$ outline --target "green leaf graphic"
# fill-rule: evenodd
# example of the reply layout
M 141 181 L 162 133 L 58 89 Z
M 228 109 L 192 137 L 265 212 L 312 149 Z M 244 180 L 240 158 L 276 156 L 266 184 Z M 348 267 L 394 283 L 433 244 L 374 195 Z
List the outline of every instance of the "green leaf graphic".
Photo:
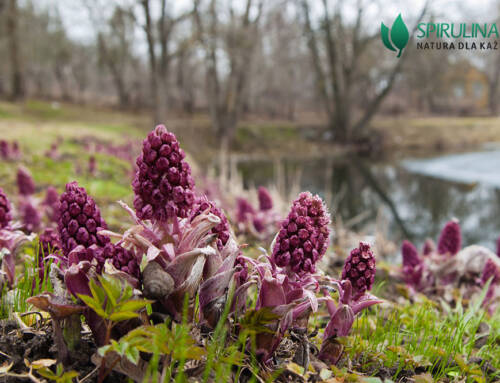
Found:
M 402 18 L 400 13 L 392 25 L 390 34 L 391 40 L 395 47 L 399 49 L 398 57 L 400 57 L 403 49 L 408 42 L 409 38 L 409 32 Z
M 384 44 L 387 48 L 393 51 L 397 51 L 396 50 L 392 45 L 389 39 L 389 29 L 382 21 L 381 26 L 381 37 Z

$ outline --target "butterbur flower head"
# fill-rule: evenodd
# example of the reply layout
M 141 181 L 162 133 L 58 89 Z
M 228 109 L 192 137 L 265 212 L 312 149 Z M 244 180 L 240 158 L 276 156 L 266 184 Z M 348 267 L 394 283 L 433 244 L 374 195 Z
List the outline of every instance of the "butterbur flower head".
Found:
M 308 192 L 303 192 L 299 196 L 293 203 L 291 210 L 287 218 L 281 223 L 281 227 L 272 250 L 272 258 L 275 264 L 281 267 L 289 267 L 294 273 L 310 273 L 315 271 L 315 264 L 325 253 L 329 243 L 329 230 L 328 226 L 330 222 L 329 216 L 326 208 L 319 196 L 314 196 Z
M 13 154 L 15 157 L 19 157 L 21 153 L 20 154 L 20 150 L 19 143 L 16 141 L 15 140 L 12 144 L 12 150 Z
M 18 168 L 17 177 L 17 183 L 19 194 L 24 196 L 28 196 L 34 194 L 35 190 L 35 185 L 33 179 L 29 170 L 21 166 Z
M 3 190 L 3 189 L 0 188 L 0 229 L 6 228 L 9 224 L 12 219 L 11 206 L 10 202 L 7 197 Z
M 248 220 L 248 216 L 251 215 L 255 214 L 255 211 L 251 204 L 245 198 L 239 197 L 241 198 L 237 198 L 237 219 L 239 223 L 245 222 Z
M 258 189 L 259 210 L 264 211 L 271 210 L 273 207 L 273 203 L 272 198 L 269 192 L 265 187 L 261 186 Z
M 97 273 L 101 274 L 104 268 L 105 263 L 109 262 L 119 271 L 127 273 L 137 279 L 139 278 L 140 269 L 136 258 L 132 252 L 118 245 L 109 242 L 102 248 L 96 248 L 92 254 L 97 261 L 96 269 Z
M 255 229 L 259 234 L 265 230 L 265 225 L 264 220 L 260 217 L 254 217 L 253 222 L 252 222 Z
M 55 187 L 51 186 L 49 186 L 46 191 L 46 195 L 43 203 L 48 206 L 54 206 L 58 204 L 59 202 L 59 195 Z
M 415 246 L 410 241 L 404 240 L 401 248 L 402 256 L 402 269 L 406 283 L 414 288 L 418 289 L 421 283 L 424 264 L 422 259 L 419 257 L 418 252 Z
M 61 194 L 60 200 L 58 226 L 61 243 L 64 254 L 68 255 L 70 251 L 78 245 L 82 245 L 88 247 L 95 244 L 102 248 L 109 240 L 108 238 L 97 234 L 98 230 L 107 228 L 105 221 L 101 217 L 100 211 L 92 198 L 88 196 L 85 189 L 78 186 L 77 182 L 67 183 L 65 192 Z
M 369 244 L 361 242 L 358 248 L 353 249 L 347 259 L 346 259 L 342 273 L 342 279 L 350 281 L 357 297 L 359 297 L 372 288 L 376 270 L 376 264 L 375 257 L 371 249 Z
M 433 240 L 429 238 L 427 238 L 425 242 L 422 250 L 422 254 L 425 256 L 429 255 L 435 251 L 435 244 Z
M 39 212 L 32 203 L 28 200 L 21 202 L 20 210 L 22 221 L 25 228 L 30 232 L 34 232 L 38 230 L 41 222 L 41 218 Z
M 210 214 L 211 213 L 215 215 L 220 219 L 220 223 L 210 231 L 218 237 L 216 241 L 218 250 L 221 251 L 224 247 L 230 237 L 230 230 L 228 221 L 224 213 L 220 209 L 215 206 L 214 202 L 210 201 L 205 197 L 197 198 L 191 217 L 192 221 L 195 217 L 208 210 Z
M 137 171 L 132 185 L 135 193 L 134 206 L 139 219 L 154 219 L 163 223 L 174 216 L 186 218 L 194 202 L 194 184 L 189 164 L 184 160 L 185 154 L 181 148 L 174 134 L 168 131 L 164 125 L 158 125 L 147 137 L 143 142 L 142 154 L 136 159 Z
M 402 244 L 401 252 L 403 261 L 402 262 L 404 267 L 408 266 L 410 267 L 414 267 L 420 264 L 422 262 L 421 261 L 418 255 L 418 252 L 415 246 L 410 241 L 404 240 Z
M 9 159 L 10 155 L 8 142 L 4 140 L 0 140 L 0 156 L 4 159 Z
M 489 258 L 485 264 L 481 278 L 481 285 L 483 286 L 492 278 L 491 286 L 500 283 L 500 269 L 495 263 L 495 262 L 490 259 Z
M 51 221 L 57 222 L 58 218 L 59 208 L 59 196 L 57 191 L 53 186 L 49 186 L 47 189 L 45 198 L 43 202 L 43 205 L 45 205 L 47 209 L 47 215 Z
M 438 244 L 438 253 L 442 255 L 448 254 L 453 255 L 457 254 L 461 247 L 462 240 L 460 227 L 457 221 L 452 220 L 447 223 L 446 224 L 441 232 Z

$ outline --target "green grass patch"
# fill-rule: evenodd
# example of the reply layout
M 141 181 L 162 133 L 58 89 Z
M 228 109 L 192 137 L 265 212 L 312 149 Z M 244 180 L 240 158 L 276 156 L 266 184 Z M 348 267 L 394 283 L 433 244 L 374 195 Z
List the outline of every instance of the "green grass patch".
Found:
M 363 313 L 357 320 L 353 328 L 353 335 L 347 341 L 347 350 L 350 358 L 354 360 L 360 371 L 376 375 L 384 368 L 390 369 L 394 380 L 407 375 L 409 370 L 413 375 L 419 372 L 430 372 L 435 380 L 465 378 L 469 381 L 484 381 L 484 373 L 481 368 L 487 362 L 494 366 L 500 366 L 500 350 L 498 344 L 500 340 L 500 311 L 490 318 L 480 307 L 481 300 L 465 309 L 459 301 L 453 310 L 444 303 L 443 307 L 425 299 L 418 303 L 408 303 L 387 308 L 376 307 Z M 475 348 L 475 343 L 479 336 L 478 329 L 481 322 L 486 323 L 491 330 L 483 347 Z M 498 374 L 488 379 L 498 379 Z M 471 359 L 478 362 L 471 363 Z

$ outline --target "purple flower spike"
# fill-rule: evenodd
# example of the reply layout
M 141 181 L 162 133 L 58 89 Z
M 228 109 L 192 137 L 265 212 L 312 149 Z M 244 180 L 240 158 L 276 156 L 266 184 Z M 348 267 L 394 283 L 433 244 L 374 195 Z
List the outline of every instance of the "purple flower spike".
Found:
M 94 253 L 94 257 L 97 261 L 96 271 L 100 274 L 102 273 L 105 263 L 110 262 L 117 270 L 130 275 L 137 279 L 139 278 L 140 269 L 136 258 L 132 252 L 118 245 L 109 242 L 102 248 L 95 249 Z
M 221 221 L 220 223 L 211 230 L 212 233 L 217 235 L 217 248 L 221 252 L 230 237 L 230 230 L 228 221 L 224 213 L 220 209 L 215 206 L 214 202 L 208 200 L 205 195 L 205 197 L 201 197 L 196 200 L 191 217 L 191 221 L 197 216 L 203 212 L 207 210 L 211 213 L 217 216 Z
M 438 253 L 442 255 L 448 254 L 452 255 L 456 255 L 461 248 L 461 244 L 462 240 L 460 227 L 457 221 L 453 220 L 446 224 L 441 232 L 438 244 Z
M 50 185 L 47 189 L 45 198 L 43 203 L 48 206 L 53 206 L 58 204 L 59 202 L 59 195 L 55 187 L 51 186 Z
M 425 256 L 429 255 L 434 252 L 436 247 L 434 242 L 432 239 L 428 238 L 425 242 L 422 250 L 422 254 Z
M 54 222 L 58 222 L 59 206 L 59 195 L 57 191 L 53 186 L 49 186 L 47 189 L 45 198 L 43 204 L 46 208 L 46 213 L 49 219 Z
M 483 286 L 487 283 L 490 278 L 493 278 L 491 285 L 494 285 L 500 283 L 500 271 L 499 267 L 495 264 L 495 262 L 490 259 L 488 259 L 484 267 L 483 272 L 481 278 L 481 285 Z
M 97 164 L 95 156 L 90 156 L 89 158 L 89 162 L 88 166 L 89 170 L 89 173 L 93 175 L 96 173 L 97 168 Z
M 410 241 L 406 240 L 404 240 L 402 244 L 402 248 L 401 249 L 403 261 L 403 266 L 408 266 L 413 267 L 419 265 L 421 262 L 416 247 Z
M 259 208 L 261 211 L 265 211 L 270 210 L 273 208 L 273 203 L 272 198 L 269 192 L 265 187 L 261 186 L 258 189 Z
M 20 210 L 22 221 L 25 228 L 30 232 L 34 232 L 38 231 L 41 221 L 40 215 L 38 211 L 30 200 L 27 199 L 21 203 Z
M 281 224 L 281 228 L 275 241 L 272 253 L 272 259 L 279 267 L 289 267 L 294 273 L 311 273 L 315 272 L 315 264 L 325 253 L 329 243 L 329 230 L 328 226 L 330 222 L 329 216 L 326 208 L 319 196 L 314 196 L 308 192 L 304 192 L 299 195 L 298 199 L 294 201 L 290 212 L 287 218 Z
M 495 292 L 497 287 L 500 283 L 500 269 L 495 263 L 492 259 L 488 259 L 484 267 L 483 272 L 481 276 L 480 283 L 483 287 L 491 278 L 491 283 L 486 294 L 485 298 L 483 302 L 483 306 L 487 308 L 491 315 L 496 311 L 495 296 Z
M 92 198 L 88 196 L 85 189 L 78 186 L 77 182 L 71 182 L 66 185 L 66 190 L 60 197 L 59 219 L 58 224 L 59 234 L 63 251 L 66 255 L 78 245 L 82 245 L 88 247 L 95 244 L 102 248 L 109 240 L 108 238 L 97 234 L 98 230 L 108 228 L 105 222 L 101 217 L 100 211 Z
M 255 211 L 251 204 L 244 198 L 239 197 L 241 198 L 237 198 L 237 221 L 241 223 L 243 223 L 247 221 L 249 216 L 253 216 L 255 213 Z
M 12 219 L 11 208 L 11 204 L 3 190 L 3 189 L 0 188 L 0 229 L 6 228 L 9 224 Z
M 497 246 L 496 251 L 497 256 L 500 257 L 500 235 L 497 239 L 496 246 Z
M 410 241 L 404 240 L 401 249 L 403 261 L 402 260 L 403 268 L 403 272 L 406 283 L 414 288 L 418 288 L 420 284 L 422 278 L 423 270 L 423 261 L 419 256 L 416 248 Z
M 9 147 L 8 142 L 4 140 L 0 140 L 0 156 L 1 158 L 6 160 L 9 159 L 10 155 Z
M 17 177 L 17 182 L 19 194 L 23 196 L 28 196 L 34 194 L 35 190 L 35 185 L 33 179 L 29 170 L 21 166 L 18 168 Z
M 16 141 L 15 140 L 12 144 L 12 156 L 15 158 L 19 158 L 21 157 L 21 153 L 19 145 L 20 144 Z
M 179 144 L 174 134 L 168 131 L 164 125 L 158 125 L 143 142 L 142 154 L 136 160 L 138 170 L 132 183 L 135 195 L 134 205 L 138 219 L 154 219 L 162 223 L 175 216 L 185 218 L 191 209 L 194 201 L 193 189 L 194 185 L 189 164 L 184 160 L 185 156 L 184 150 L 180 149 Z
M 347 259 L 346 259 L 342 273 L 342 279 L 350 281 L 355 292 L 355 296 L 359 297 L 367 291 L 371 290 L 374 280 L 376 269 L 376 262 L 375 257 L 371 249 L 369 244 L 361 242 L 358 248 L 353 249 Z

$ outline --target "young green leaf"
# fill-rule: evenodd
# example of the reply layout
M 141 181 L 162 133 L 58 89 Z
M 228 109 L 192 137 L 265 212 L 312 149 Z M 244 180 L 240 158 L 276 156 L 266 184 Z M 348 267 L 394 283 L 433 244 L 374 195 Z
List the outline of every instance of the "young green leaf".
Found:
M 88 306 L 97 313 L 100 317 L 105 318 L 107 318 L 107 314 L 103 309 L 101 303 L 94 298 L 84 294 L 78 294 L 78 297 Z
M 139 314 L 134 312 L 115 312 L 110 315 L 109 319 L 114 322 L 117 322 L 126 320 L 136 318 L 140 315 Z
M 392 51 L 396 51 L 396 50 L 392 45 L 389 39 L 389 29 L 382 21 L 381 26 L 381 36 L 383 44 L 390 50 Z
M 144 308 L 147 305 L 153 302 L 154 301 L 146 300 L 139 300 L 133 299 L 135 300 L 129 300 L 119 304 L 116 309 L 118 311 L 137 311 Z
M 399 14 L 392 26 L 391 31 L 391 40 L 395 47 L 399 49 L 398 57 L 400 57 L 403 49 L 408 42 L 409 38 L 409 32 L 400 14 Z

